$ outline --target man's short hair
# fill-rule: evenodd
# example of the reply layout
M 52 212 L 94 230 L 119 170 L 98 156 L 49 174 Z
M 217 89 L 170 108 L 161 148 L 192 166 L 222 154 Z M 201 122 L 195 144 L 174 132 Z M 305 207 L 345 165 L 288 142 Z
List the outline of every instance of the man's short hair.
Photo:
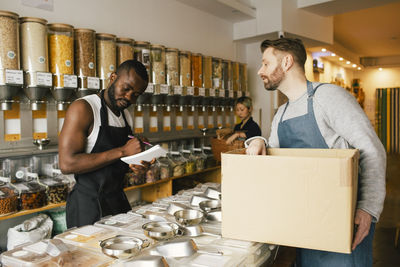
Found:
M 271 40 L 265 40 L 261 43 L 261 47 L 262 54 L 267 48 L 271 47 L 279 51 L 282 51 L 290 53 L 293 57 L 295 62 L 304 70 L 304 66 L 307 58 L 307 54 L 304 46 L 302 41 L 300 39 L 294 38 L 279 38 L 281 39 Z
M 125 72 L 130 73 L 128 72 L 132 69 L 134 69 L 137 74 L 141 77 L 143 81 L 148 82 L 149 80 L 148 74 L 146 69 L 144 65 L 140 62 L 136 60 L 128 60 L 119 65 L 116 71 L 117 76 Z

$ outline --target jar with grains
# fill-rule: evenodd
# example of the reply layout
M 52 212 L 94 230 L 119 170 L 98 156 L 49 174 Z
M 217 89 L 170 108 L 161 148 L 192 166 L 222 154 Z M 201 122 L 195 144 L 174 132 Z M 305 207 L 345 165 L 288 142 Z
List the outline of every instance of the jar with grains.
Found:
M 55 204 L 65 202 L 67 198 L 68 192 L 68 188 L 69 184 L 68 181 L 65 181 L 59 178 L 44 178 L 39 180 L 41 183 L 47 186 L 47 192 L 46 190 L 47 200 L 49 204 Z
M 222 63 L 222 88 L 226 90 L 230 90 L 231 85 L 232 75 L 231 61 L 227 60 L 223 60 Z
M 160 167 L 157 161 L 150 165 L 146 171 L 146 183 L 151 183 L 156 181 L 160 179 Z
M 191 70 L 192 82 L 192 86 L 197 87 L 202 87 L 203 83 L 203 78 L 202 59 L 202 55 L 198 53 L 193 53 L 191 56 Z
M 46 205 L 47 205 L 46 187 L 36 182 L 31 181 L 33 182 L 26 182 L 15 184 L 13 185 L 19 190 L 20 194 L 20 199 L 21 209 L 24 210 L 34 209 L 42 207 Z
M 107 80 L 114 71 L 116 71 L 116 36 L 111 34 L 103 33 L 97 33 L 96 36 L 96 42 L 97 64 L 97 73 L 101 80 Z
M 116 40 L 117 54 L 117 66 L 118 66 L 127 60 L 130 60 L 134 58 L 134 48 L 133 43 L 134 45 L 134 40 L 130 38 L 117 38 Z
M 171 48 L 167 48 L 166 51 L 166 64 L 167 80 L 167 84 L 173 86 L 179 85 L 179 53 L 178 49 Z
M 232 62 L 232 71 L 233 89 L 234 91 L 238 91 L 240 90 L 239 75 L 239 63 L 237 62 Z
M 239 77 L 240 83 L 240 90 L 244 92 L 246 92 L 248 90 L 247 85 L 247 64 L 245 63 L 240 63 L 240 73 Z
M 157 161 L 160 168 L 160 179 L 165 179 L 171 177 L 172 177 L 172 171 L 170 163 L 171 165 L 171 163 L 167 157 L 160 157 L 155 161 Z
M 185 170 L 186 160 L 181 155 L 178 151 L 171 151 L 168 155 L 170 161 L 170 165 L 172 170 L 172 177 L 181 176 L 185 174 Z
M 196 171 L 199 171 L 205 169 L 207 156 L 205 155 L 201 149 L 202 148 L 194 148 L 193 151 L 193 155 L 195 159 Z
M 48 24 L 48 31 L 49 53 L 49 64 L 50 70 L 53 74 L 53 83 L 54 87 L 59 88 L 64 87 L 64 80 L 63 75 L 67 74 L 71 75 L 74 74 L 74 57 L 73 30 L 73 26 L 66 24 L 61 24 L 57 23 L 55 24 Z
M 212 57 L 210 56 L 203 56 L 203 87 L 206 88 L 212 88 Z
M 151 52 L 151 59 L 152 79 L 152 83 L 157 84 L 165 84 L 166 82 L 165 67 L 165 59 L 166 61 L 165 54 L 165 47 L 161 45 L 151 45 L 150 54 Z
M 75 70 L 76 74 L 80 77 L 96 77 L 96 46 L 95 31 L 91 29 L 84 29 L 80 28 L 74 30 L 75 55 Z
M 150 55 L 150 44 L 149 42 L 141 41 L 135 41 L 134 48 L 134 58 L 138 61 L 139 61 L 145 66 L 149 77 L 149 81 L 151 81 L 151 74 Z
M 191 61 L 190 52 L 188 51 L 181 51 L 179 55 L 180 69 L 180 85 L 183 86 L 191 86 Z
M 47 30 L 46 28 L 47 20 L 39 18 L 29 17 L 20 18 L 21 55 L 22 69 L 27 72 L 47 72 L 49 71 L 47 35 Z
M 190 150 L 182 150 L 181 153 L 182 156 L 185 160 L 185 173 L 187 174 L 192 173 L 196 171 L 195 166 L 195 158 L 192 154 Z
M 214 58 L 213 56 L 212 61 L 212 70 L 213 84 L 213 88 L 218 89 L 220 89 L 222 86 L 222 60 L 219 58 Z
M 0 214 L 2 215 L 17 211 L 18 209 L 18 194 L 14 188 L 9 185 L 11 184 L 0 182 Z
M 0 11 L 0 71 L 4 69 L 19 69 L 19 39 L 18 18 L 18 14 L 12 12 L 4 11 Z

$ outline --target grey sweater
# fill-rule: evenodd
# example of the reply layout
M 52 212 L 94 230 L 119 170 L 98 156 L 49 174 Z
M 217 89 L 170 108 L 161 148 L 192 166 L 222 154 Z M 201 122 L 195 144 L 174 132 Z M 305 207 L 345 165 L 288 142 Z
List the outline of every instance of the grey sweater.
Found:
M 319 87 L 316 91 L 313 101 L 314 114 L 321 133 L 329 148 L 356 148 L 360 151 L 359 192 L 357 207 L 367 212 L 373 216 L 373 221 L 377 222 L 382 211 L 385 197 L 386 152 L 381 142 L 377 136 L 368 118 L 354 97 L 341 87 L 331 84 L 326 84 Z M 307 93 L 294 101 L 290 101 L 282 121 L 296 117 L 301 116 L 307 113 Z M 270 147 L 279 147 L 279 141 L 277 132 L 278 124 L 283 112 L 285 104 L 280 106 L 273 119 L 270 137 L 268 142 Z M 314 88 L 320 83 L 313 83 Z

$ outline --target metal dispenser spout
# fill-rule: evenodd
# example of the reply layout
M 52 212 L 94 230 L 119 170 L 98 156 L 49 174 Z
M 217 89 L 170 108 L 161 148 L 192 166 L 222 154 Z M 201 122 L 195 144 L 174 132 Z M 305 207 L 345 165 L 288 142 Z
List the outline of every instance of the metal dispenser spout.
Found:
M 0 69 L 0 110 L 12 110 L 12 103 L 15 102 L 12 97 L 17 96 L 23 85 L 23 74 L 22 70 L 5 70 Z

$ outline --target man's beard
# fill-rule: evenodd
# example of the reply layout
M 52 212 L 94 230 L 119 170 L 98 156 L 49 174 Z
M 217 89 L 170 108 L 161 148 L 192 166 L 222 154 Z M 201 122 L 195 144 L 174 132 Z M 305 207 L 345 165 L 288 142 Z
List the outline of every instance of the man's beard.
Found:
M 116 110 L 121 111 L 128 107 L 130 104 L 129 102 L 128 105 L 123 107 L 118 106 L 117 101 L 117 99 L 115 97 L 115 84 L 117 80 L 115 80 L 110 86 L 108 90 L 108 96 L 110 101 L 111 107 L 112 109 Z M 126 101 L 125 99 L 122 100 Z
M 281 66 L 280 65 L 276 67 L 272 74 L 268 77 L 267 76 L 268 81 L 269 82 L 265 83 L 264 84 L 265 89 L 269 91 L 273 91 L 277 90 L 282 81 L 284 77 L 284 73 Z

